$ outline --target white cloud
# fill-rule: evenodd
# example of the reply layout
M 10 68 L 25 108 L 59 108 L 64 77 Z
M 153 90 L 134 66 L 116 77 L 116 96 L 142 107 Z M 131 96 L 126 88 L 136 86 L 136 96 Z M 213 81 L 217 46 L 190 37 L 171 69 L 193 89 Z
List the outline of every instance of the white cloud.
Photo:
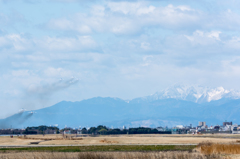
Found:
M 97 46 L 97 44 L 91 36 L 78 36 L 75 38 L 69 38 L 65 37 L 61 38 L 51 37 L 45 37 L 38 39 L 30 39 L 18 34 L 8 34 L 10 35 L 0 36 L 0 49 L 4 49 L 13 52 L 24 52 L 33 51 L 37 46 L 38 50 L 35 51 L 37 51 L 41 50 L 54 51 L 62 51 L 60 52 L 69 51 L 83 51 L 87 49 L 95 49 Z
M 221 41 L 220 37 L 221 31 L 217 31 L 205 32 L 198 30 L 194 32 L 192 36 L 184 35 L 193 45 L 199 45 L 197 44 L 204 45 L 212 45 L 218 41 Z
M 240 26 L 240 15 L 235 11 L 229 10 L 231 9 L 222 10 L 217 13 L 208 12 L 197 9 L 187 5 L 182 5 L 170 4 L 166 6 L 158 5 L 160 6 L 155 6 L 145 1 L 136 1 L 130 2 L 122 1 L 112 2 L 110 1 L 105 3 L 105 5 L 95 5 L 91 6 L 89 12 L 85 13 L 84 12 L 80 12 L 59 18 L 52 19 L 48 22 L 47 27 L 51 29 L 57 29 L 65 31 L 75 31 L 84 35 L 104 32 L 108 32 L 118 34 L 134 34 L 139 32 L 144 33 L 144 28 L 159 27 L 157 28 L 169 29 L 177 31 L 182 30 L 186 30 L 190 31 L 199 29 L 200 30 L 213 30 L 213 28 L 223 29 L 230 30 L 239 30 Z
M 84 24 L 80 21 L 80 23 L 75 23 L 72 21 L 68 20 L 64 18 L 65 19 L 56 19 L 52 20 L 48 23 L 48 27 L 54 29 L 56 28 L 62 30 L 74 30 L 80 33 L 84 34 L 88 34 L 92 32 L 91 28 L 89 26 Z
M 214 38 L 217 40 L 220 40 L 219 33 L 220 35 L 221 31 L 213 31 L 207 35 L 209 36 L 207 37 Z
M 76 38 L 55 38 L 47 37 L 42 40 L 36 42 L 41 46 L 39 47 L 41 47 L 48 50 L 52 50 L 57 51 L 55 50 L 62 51 L 80 51 L 85 49 L 88 48 L 88 49 L 95 48 L 97 44 L 95 42 L 90 36 L 79 36 Z
M 98 5 L 99 6 L 93 6 L 90 13 L 79 13 L 72 15 L 68 17 L 64 17 L 56 19 L 53 19 L 47 24 L 48 28 L 54 29 L 58 29 L 68 31 L 76 31 L 82 34 L 88 34 L 96 32 L 110 32 L 118 34 L 133 34 L 140 31 L 145 27 L 157 26 L 159 27 L 168 28 L 166 27 L 174 28 L 198 24 L 200 19 L 201 14 L 197 11 L 187 6 L 177 6 L 169 5 L 165 7 L 156 7 L 143 2 L 109 2 L 106 7 Z
M 49 77 L 53 77 L 58 78 L 58 77 L 70 79 L 73 74 L 73 72 L 69 70 L 66 70 L 62 68 L 56 68 L 51 67 L 47 68 L 45 71 L 44 69 L 44 74 Z
M 119 12 L 125 14 L 132 14 L 141 15 L 146 14 L 153 13 L 156 8 L 157 7 L 151 6 L 146 7 L 144 3 L 140 2 L 109 2 L 108 4 L 108 8 L 109 7 L 111 11 L 115 12 Z
M 1 49 L 8 49 L 18 51 L 24 51 L 30 48 L 28 47 L 32 45 L 32 42 L 18 34 L 8 34 L 10 35 L 1 36 L 0 39 L 1 44 L 0 45 Z

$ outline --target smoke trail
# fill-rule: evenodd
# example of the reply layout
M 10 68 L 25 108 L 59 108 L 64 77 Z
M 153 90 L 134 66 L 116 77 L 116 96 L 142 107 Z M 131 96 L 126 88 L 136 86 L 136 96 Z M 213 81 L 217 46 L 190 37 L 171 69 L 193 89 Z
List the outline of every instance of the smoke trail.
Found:
M 33 116 L 33 113 L 30 113 L 24 116 L 18 120 L 18 124 L 22 124 L 23 123 L 31 117 Z
M 5 129 L 9 128 L 14 127 L 17 122 L 22 120 L 21 117 L 22 119 L 23 112 L 20 112 L 16 114 L 5 119 L 0 120 L 0 127 L 1 129 Z
M 33 86 L 28 89 L 28 95 L 33 95 L 41 97 L 47 96 L 53 94 L 53 93 L 64 89 L 70 87 L 70 86 L 75 84 L 78 83 L 79 80 L 74 78 L 72 78 L 65 81 L 63 80 L 62 79 L 56 82 L 50 84 L 39 86 Z
M 32 114 L 34 113 L 30 113 L 23 118 L 25 120 L 26 120 L 34 115 Z
M 42 107 L 47 105 L 48 101 L 50 101 L 52 95 L 73 85 L 78 83 L 79 81 L 79 80 L 75 78 L 70 78 L 72 79 L 62 80 L 62 79 L 56 82 L 51 83 L 43 85 L 35 86 L 31 86 L 27 89 L 26 93 L 26 97 L 24 97 L 28 100 L 24 100 L 22 103 L 22 107 L 26 108 L 32 110 L 30 109 L 42 108 Z
M 79 82 L 79 80 L 75 78 L 70 78 L 72 79 L 62 80 L 62 79 L 56 82 L 51 83 L 43 85 L 35 86 L 31 86 L 26 90 L 24 98 L 20 105 L 25 109 L 32 110 L 32 109 L 41 108 L 50 100 L 51 96 L 52 95 L 57 92 L 65 89 Z M 19 112 L 5 119 L 0 120 L 0 128 L 11 128 L 11 126 L 15 127 L 23 123 L 31 117 L 32 117 L 33 113 L 28 114 L 25 116 L 23 116 L 24 112 L 24 110 L 21 112 Z

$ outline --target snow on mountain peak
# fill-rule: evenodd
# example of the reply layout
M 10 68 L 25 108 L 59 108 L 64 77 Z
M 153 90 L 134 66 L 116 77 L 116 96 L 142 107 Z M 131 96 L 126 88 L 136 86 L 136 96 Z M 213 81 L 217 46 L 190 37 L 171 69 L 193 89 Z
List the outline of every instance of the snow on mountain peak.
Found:
M 155 93 L 155 94 L 143 98 L 141 99 L 151 101 L 161 99 L 166 99 L 170 98 L 183 100 L 188 101 L 196 102 L 197 103 L 208 102 L 221 99 L 224 98 L 239 99 L 240 97 L 240 92 L 238 91 L 224 89 L 223 87 L 212 88 L 200 86 L 198 85 L 184 85 L 176 84 L 164 90 Z
M 208 102 L 209 102 L 213 100 L 219 100 L 220 99 L 227 94 L 231 92 L 228 90 L 226 90 L 222 87 L 217 87 L 216 89 L 212 89 L 207 93 L 208 95 L 208 100 L 207 98 Z

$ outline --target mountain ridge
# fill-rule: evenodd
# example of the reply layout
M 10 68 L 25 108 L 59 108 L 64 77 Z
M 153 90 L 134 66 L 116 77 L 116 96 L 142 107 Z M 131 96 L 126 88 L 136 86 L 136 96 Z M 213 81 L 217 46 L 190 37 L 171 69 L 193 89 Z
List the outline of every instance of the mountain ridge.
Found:
M 0 120 L 0 128 L 23 128 L 28 126 L 49 125 L 57 125 L 61 128 L 68 126 L 71 127 L 87 127 L 101 125 L 119 127 L 124 125 L 127 126 L 147 126 L 149 127 L 182 125 L 196 124 L 200 121 L 206 121 L 208 125 L 219 124 L 226 120 L 230 120 L 236 122 L 240 120 L 238 113 L 240 110 L 240 99 L 236 99 L 236 95 L 231 95 L 229 90 L 217 89 L 216 88 L 218 97 L 214 100 L 199 102 L 192 100 L 193 95 L 200 91 L 195 91 L 191 88 L 187 87 L 181 89 L 178 87 L 174 89 L 168 89 L 164 96 L 158 96 L 156 95 L 138 98 L 128 101 L 119 98 L 103 97 L 96 97 L 76 102 L 64 101 L 58 103 L 50 107 L 40 109 L 33 112 L 29 111 L 21 112 L 7 118 Z M 206 89 L 200 88 L 202 92 L 208 93 L 206 90 L 210 90 L 210 92 L 215 92 L 210 89 Z
M 224 89 L 223 87 L 210 88 L 197 85 L 186 85 L 176 84 L 172 86 L 160 91 L 148 96 L 133 99 L 132 102 L 142 102 L 147 101 L 147 102 L 160 99 L 166 99 L 171 98 L 178 99 L 195 102 L 196 103 L 201 103 L 213 101 L 223 99 L 221 98 L 240 99 L 240 93 L 239 91 L 231 90 Z

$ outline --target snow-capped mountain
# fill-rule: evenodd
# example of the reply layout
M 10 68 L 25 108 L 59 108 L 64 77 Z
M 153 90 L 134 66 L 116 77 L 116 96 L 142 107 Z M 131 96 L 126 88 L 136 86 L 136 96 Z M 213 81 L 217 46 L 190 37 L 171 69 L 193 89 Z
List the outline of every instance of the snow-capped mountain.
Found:
M 147 126 L 151 127 L 177 125 L 182 124 L 186 125 L 191 124 L 196 124 L 200 121 L 206 121 L 209 125 L 218 124 L 226 120 L 239 123 L 240 119 L 239 113 L 240 111 L 240 92 L 232 90 L 227 90 L 222 87 L 215 88 L 211 88 L 199 86 L 174 85 L 173 86 L 146 97 L 133 99 L 128 102 L 119 98 L 103 97 L 97 97 L 76 102 L 69 102 L 63 101 L 52 106 L 36 110 L 32 113 L 28 111 L 23 110 L 14 115 L 4 119 L 0 119 L 0 128 L 23 128 L 28 126 L 51 125 L 57 124 L 62 128 L 66 126 L 74 127 L 83 126 L 95 126 L 99 125 L 114 126 L 118 127 L 122 125 L 131 126 Z
M 223 87 L 212 88 L 200 86 L 198 85 L 184 85 L 176 84 L 172 86 L 148 96 L 140 98 L 133 99 L 132 102 L 138 102 L 143 101 L 147 102 L 162 99 L 169 99 L 169 98 L 182 100 L 196 102 L 194 103 L 199 103 L 208 102 L 221 99 L 224 98 L 235 99 L 239 99 L 240 97 L 240 93 L 239 91 L 231 90 L 224 89 Z

